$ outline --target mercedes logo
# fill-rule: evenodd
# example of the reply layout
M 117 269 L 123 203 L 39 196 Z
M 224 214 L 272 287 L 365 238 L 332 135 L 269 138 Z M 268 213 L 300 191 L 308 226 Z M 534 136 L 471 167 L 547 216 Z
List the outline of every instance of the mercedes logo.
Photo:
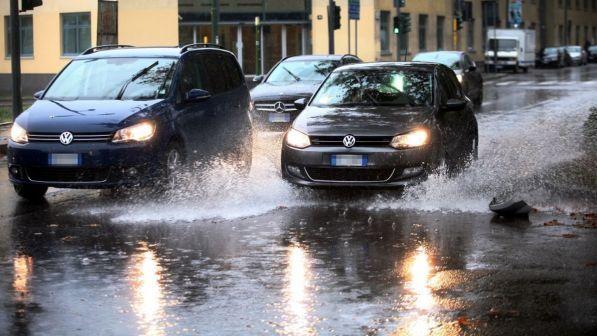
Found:
M 285 106 L 283 102 L 277 102 L 274 104 L 274 108 L 277 113 L 282 113 L 286 111 L 286 110 Z
M 73 140 L 73 134 L 70 132 L 64 132 L 60 135 L 59 139 L 60 141 L 63 145 L 69 145 Z
M 349 134 L 350 135 L 346 135 L 343 139 L 343 143 L 345 147 L 350 148 L 354 146 L 356 142 L 356 138 L 354 136 Z

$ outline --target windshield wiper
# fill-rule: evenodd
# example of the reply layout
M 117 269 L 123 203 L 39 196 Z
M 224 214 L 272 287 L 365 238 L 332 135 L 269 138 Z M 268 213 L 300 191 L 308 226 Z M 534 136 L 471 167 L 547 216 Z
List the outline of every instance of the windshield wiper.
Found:
M 121 100 L 127 88 L 130 84 L 149 72 L 152 69 L 159 64 L 159 61 L 155 61 L 155 62 L 139 71 L 128 80 L 125 83 L 120 90 L 117 96 L 116 95 L 116 100 Z
M 297 82 L 301 80 L 300 77 L 299 77 L 292 72 L 288 69 L 286 67 L 282 66 L 283 69 L 294 78 Z

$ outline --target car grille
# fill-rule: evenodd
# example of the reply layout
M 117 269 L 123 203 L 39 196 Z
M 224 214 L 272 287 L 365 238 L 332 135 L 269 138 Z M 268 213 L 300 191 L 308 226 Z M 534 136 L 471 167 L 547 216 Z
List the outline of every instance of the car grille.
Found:
M 77 134 L 73 133 L 73 142 L 107 142 L 112 139 L 112 133 L 107 133 L 100 134 L 94 133 L 93 134 L 79 133 Z M 28 136 L 28 140 L 31 142 L 60 142 L 60 133 L 29 133 Z
M 255 108 L 257 111 L 268 112 L 281 112 L 279 113 L 288 112 L 294 112 L 298 110 L 295 107 L 294 102 L 282 102 L 284 105 L 284 111 L 279 111 L 277 110 L 275 105 L 281 101 L 273 101 L 271 102 L 256 102 L 255 104 Z
M 317 168 L 309 167 L 305 169 L 309 178 L 315 181 L 327 182 L 385 182 L 390 180 L 395 170 L 393 169 L 365 169 L 343 168 Z
M 389 136 L 355 136 L 356 141 L 353 147 L 384 147 L 389 145 L 393 137 Z M 340 146 L 344 147 L 343 140 L 345 136 L 311 136 L 310 138 L 312 146 Z
M 109 172 L 109 169 L 94 169 L 72 168 L 28 168 L 27 173 L 30 180 L 41 182 L 71 182 L 75 183 L 80 182 L 102 182 L 107 180 Z

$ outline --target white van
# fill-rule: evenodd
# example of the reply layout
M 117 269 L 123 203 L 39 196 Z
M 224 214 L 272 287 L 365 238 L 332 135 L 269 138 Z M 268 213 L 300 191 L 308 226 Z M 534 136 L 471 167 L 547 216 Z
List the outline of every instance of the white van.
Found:
M 485 54 L 485 63 L 489 68 L 505 69 L 503 68 L 511 69 L 516 73 L 520 68 L 526 73 L 530 67 L 535 66 L 536 50 L 535 30 L 513 29 L 488 29 L 487 34 L 487 42 Z M 497 55 L 494 53 L 497 45 Z

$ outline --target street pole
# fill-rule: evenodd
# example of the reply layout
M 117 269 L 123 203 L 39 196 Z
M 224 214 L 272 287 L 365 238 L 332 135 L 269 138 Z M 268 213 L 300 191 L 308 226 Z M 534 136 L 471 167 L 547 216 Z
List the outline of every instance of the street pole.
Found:
M 328 43 L 328 53 L 331 55 L 335 53 L 334 46 L 335 48 L 334 33 L 334 27 L 335 13 L 334 2 L 333 0 L 329 0 L 328 3 Z
M 494 73 L 497 73 L 497 58 L 498 48 L 499 44 L 497 40 L 497 13 L 499 13 L 498 3 L 497 0 L 496 0 L 492 3 L 494 3 L 493 24 L 494 28 L 494 40 L 493 38 L 494 44 L 494 48 L 493 46 L 494 52 L 493 56 L 494 60 Z
M 569 28 L 571 28 L 568 24 L 568 5 L 570 0 L 565 0 L 564 3 L 564 27 L 564 35 L 565 33 L 564 39 L 565 45 L 569 45 L 569 34 L 570 36 Z
M 212 43 L 218 44 L 220 43 L 219 38 L 219 27 L 220 1 L 218 0 L 212 0 L 211 13 L 211 17 L 212 39 Z
M 256 76 L 262 75 L 261 74 L 261 26 L 260 17 L 256 15 L 255 20 L 255 44 L 256 48 L 255 48 Z
M 394 35 L 396 35 L 396 44 L 397 60 L 399 63 L 400 59 L 400 34 L 402 34 L 403 33 L 399 31 L 399 33 Z M 398 18 L 399 21 L 400 17 L 400 5 L 399 0 L 395 0 L 394 2 L 396 9 L 396 15 Z
M 16 119 L 22 111 L 21 80 L 21 65 L 20 60 L 21 56 L 20 43 L 20 25 L 19 10 L 18 6 L 19 0 L 10 0 L 10 9 L 11 45 L 11 60 L 12 82 L 12 107 L 13 119 Z

